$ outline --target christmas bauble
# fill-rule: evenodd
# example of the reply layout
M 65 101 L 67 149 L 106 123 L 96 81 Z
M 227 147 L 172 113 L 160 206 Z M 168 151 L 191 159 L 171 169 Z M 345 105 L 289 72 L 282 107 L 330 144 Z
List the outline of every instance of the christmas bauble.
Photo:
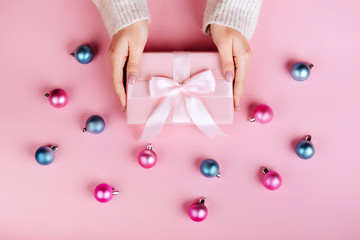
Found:
M 71 56 L 75 57 L 78 62 L 82 64 L 87 64 L 91 62 L 93 60 L 94 56 L 94 52 L 90 45 L 84 44 L 86 45 L 81 45 L 78 47 L 77 47 L 75 51 L 70 54 Z
M 281 185 L 282 183 L 282 179 L 279 173 L 278 173 L 267 168 L 263 168 L 263 185 L 269 190 L 274 190 L 278 189 Z
M 57 145 L 54 145 L 50 147 L 48 146 L 43 146 L 37 149 L 37 150 L 35 153 L 35 158 L 38 163 L 42 165 L 48 165 L 52 163 L 55 157 L 55 152 L 57 151 L 58 147 Z
M 219 171 L 219 165 L 215 160 L 211 159 L 205 159 L 201 164 L 200 166 L 200 170 L 203 176 L 210 178 L 215 177 L 215 176 L 219 178 L 221 177 L 221 173 Z
M 89 132 L 95 134 L 99 134 L 104 130 L 105 126 L 105 122 L 103 118 L 97 115 L 92 115 L 94 116 L 89 117 L 86 122 L 86 126 L 83 130 L 83 132 Z

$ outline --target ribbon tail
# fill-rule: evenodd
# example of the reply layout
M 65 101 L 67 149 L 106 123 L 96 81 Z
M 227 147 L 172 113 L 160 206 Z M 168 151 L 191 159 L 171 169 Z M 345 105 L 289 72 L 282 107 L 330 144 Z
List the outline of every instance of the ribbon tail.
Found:
M 158 105 L 150 115 L 145 125 L 141 138 L 143 140 L 148 140 L 157 136 L 161 133 L 166 121 L 172 107 L 174 98 L 173 96 L 164 98 Z
M 203 133 L 209 137 L 213 137 L 219 135 L 226 136 L 223 132 L 217 125 L 212 118 L 208 112 L 206 108 L 200 99 L 200 98 L 194 95 L 189 96 L 191 97 L 185 97 L 185 99 L 187 111 L 189 115 L 194 123 Z

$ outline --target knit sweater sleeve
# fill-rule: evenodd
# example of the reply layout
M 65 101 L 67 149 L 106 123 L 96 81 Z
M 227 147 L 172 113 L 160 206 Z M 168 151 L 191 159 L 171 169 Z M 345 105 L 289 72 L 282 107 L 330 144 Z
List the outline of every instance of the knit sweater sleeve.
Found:
M 121 29 L 126 27 L 137 21 L 145 19 L 150 22 L 150 15 L 147 6 L 146 0 L 92 0 L 100 12 L 102 16 L 105 25 L 111 37 L 115 34 Z
M 249 40 L 254 32 L 258 19 L 262 2 L 262 0 L 207 0 L 206 10 L 204 14 L 203 25 L 202 31 L 207 35 L 211 35 L 210 28 L 210 24 L 217 24 L 233 28 L 239 31 Z

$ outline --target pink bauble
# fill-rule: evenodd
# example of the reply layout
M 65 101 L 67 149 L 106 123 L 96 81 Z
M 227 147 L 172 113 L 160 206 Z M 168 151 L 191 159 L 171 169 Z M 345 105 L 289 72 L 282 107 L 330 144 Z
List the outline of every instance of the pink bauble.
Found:
M 274 171 L 269 171 L 265 173 L 263 177 L 263 185 L 269 190 L 274 190 L 278 189 L 281 185 L 282 183 L 282 179 L 279 173 L 278 173 Z
M 94 193 L 95 199 L 100 202 L 103 203 L 109 202 L 112 198 L 113 197 L 114 189 L 110 186 L 107 184 L 103 184 L 105 183 L 101 184 L 100 184 L 95 188 Z
M 273 113 L 272 109 L 268 106 L 264 104 L 261 104 L 256 107 L 254 111 L 253 118 L 252 120 L 263 124 L 267 123 L 271 121 L 273 117 Z
M 57 108 L 61 108 L 65 106 L 67 104 L 68 100 L 68 96 L 66 92 L 64 90 L 60 89 L 54 89 L 54 90 L 47 94 L 46 95 L 49 99 L 50 104 L 54 107 Z
M 147 169 L 152 167 L 156 164 L 157 160 L 157 156 L 155 152 L 152 149 L 151 145 L 148 145 L 146 149 L 141 151 L 138 156 L 138 161 L 141 166 Z
M 203 203 L 199 202 L 195 203 L 194 203 L 189 207 L 188 212 L 188 214 L 191 219 L 192 220 L 196 222 L 200 222 L 206 219 L 208 212 L 206 207 Z

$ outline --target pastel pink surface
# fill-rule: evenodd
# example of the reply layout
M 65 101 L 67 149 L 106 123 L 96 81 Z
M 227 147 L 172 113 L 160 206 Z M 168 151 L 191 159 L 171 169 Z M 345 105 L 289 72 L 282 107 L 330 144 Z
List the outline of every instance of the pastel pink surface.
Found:
M 149 82 L 152 77 L 163 77 L 173 79 L 173 53 L 155 52 L 143 54 L 137 82 L 133 85 L 127 84 L 127 109 L 126 116 L 128 124 L 145 124 L 149 117 L 163 98 L 151 96 L 149 88 Z M 195 94 L 202 102 L 215 123 L 222 124 L 229 124 L 233 122 L 233 100 L 232 83 L 225 81 L 222 72 L 219 54 L 215 52 L 195 52 L 179 53 L 175 54 L 180 54 L 188 55 L 190 64 L 189 69 L 184 69 L 190 72 L 190 77 L 210 69 L 215 80 L 216 86 L 214 92 L 203 94 Z M 186 115 L 181 120 L 180 124 L 192 124 L 191 118 L 189 118 L 186 111 L 182 112 Z M 171 111 L 167 120 L 169 124 L 174 123 L 173 118 L 173 111 Z
M 89 0 L 69 1 L 16 0 L 3 2 L 0 17 L 0 75 L 3 83 L 0 89 L 1 129 L 0 183 L 2 194 L 0 201 L 0 240 L 119 239 L 300 239 L 360 239 L 360 191 L 358 134 L 360 130 L 358 63 L 360 35 L 358 28 L 360 3 L 353 1 L 298 0 L 294 1 L 264 1 L 257 29 L 250 43 L 253 55 L 239 112 L 235 114 L 234 124 L 221 127 L 228 137 L 207 138 L 193 126 L 166 126 L 163 134 L 152 143 L 158 158 L 156 166 L 147 170 L 138 165 L 137 154 L 146 147 L 147 142 L 138 142 L 141 126 L 128 126 L 113 88 L 107 50 L 110 40 L 97 10 Z M 201 34 L 200 30 L 205 1 L 181 0 L 150 0 L 149 6 L 152 16 L 147 51 L 198 50 L 215 50 L 211 39 Z M 96 56 L 91 64 L 83 65 L 67 55 L 83 42 L 96 46 Z M 250 124 L 248 120 L 255 106 L 263 102 L 274 109 L 274 118 L 269 124 Z M 312 134 L 317 153 L 310 160 L 304 161 L 296 156 L 294 146 L 307 134 Z M 33 157 L 37 147 L 47 144 L 59 144 L 54 162 L 48 166 L 39 166 Z M 188 218 L 188 207 L 201 196 L 205 196 L 209 214 L 205 221 L 196 224 Z M 289 74 L 289 66 L 296 61 L 308 61 L 315 65 L 308 80 L 301 82 L 294 81 Z M 219 162 L 223 179 L 204 179 L 199 170 L 199 165 L 204 158 L 212 158 Z M 268 167 L 282 175 L 282 185 L 277 191 L 268 191 L 262 184 L 261 166 Z M 106 204 L 99 204 L 94 198 L 93 189 L 101 182 L 117 187 L 119 194 Z M 107 126 L 103 133 L 96 135 L 82 133 L 87 116 L 98 114 L 105 118 Z M 69 95 L 69 102 L 64 108 L 56 109 L 51 106 L 43 94 L 56 88 L 63 88 Z

